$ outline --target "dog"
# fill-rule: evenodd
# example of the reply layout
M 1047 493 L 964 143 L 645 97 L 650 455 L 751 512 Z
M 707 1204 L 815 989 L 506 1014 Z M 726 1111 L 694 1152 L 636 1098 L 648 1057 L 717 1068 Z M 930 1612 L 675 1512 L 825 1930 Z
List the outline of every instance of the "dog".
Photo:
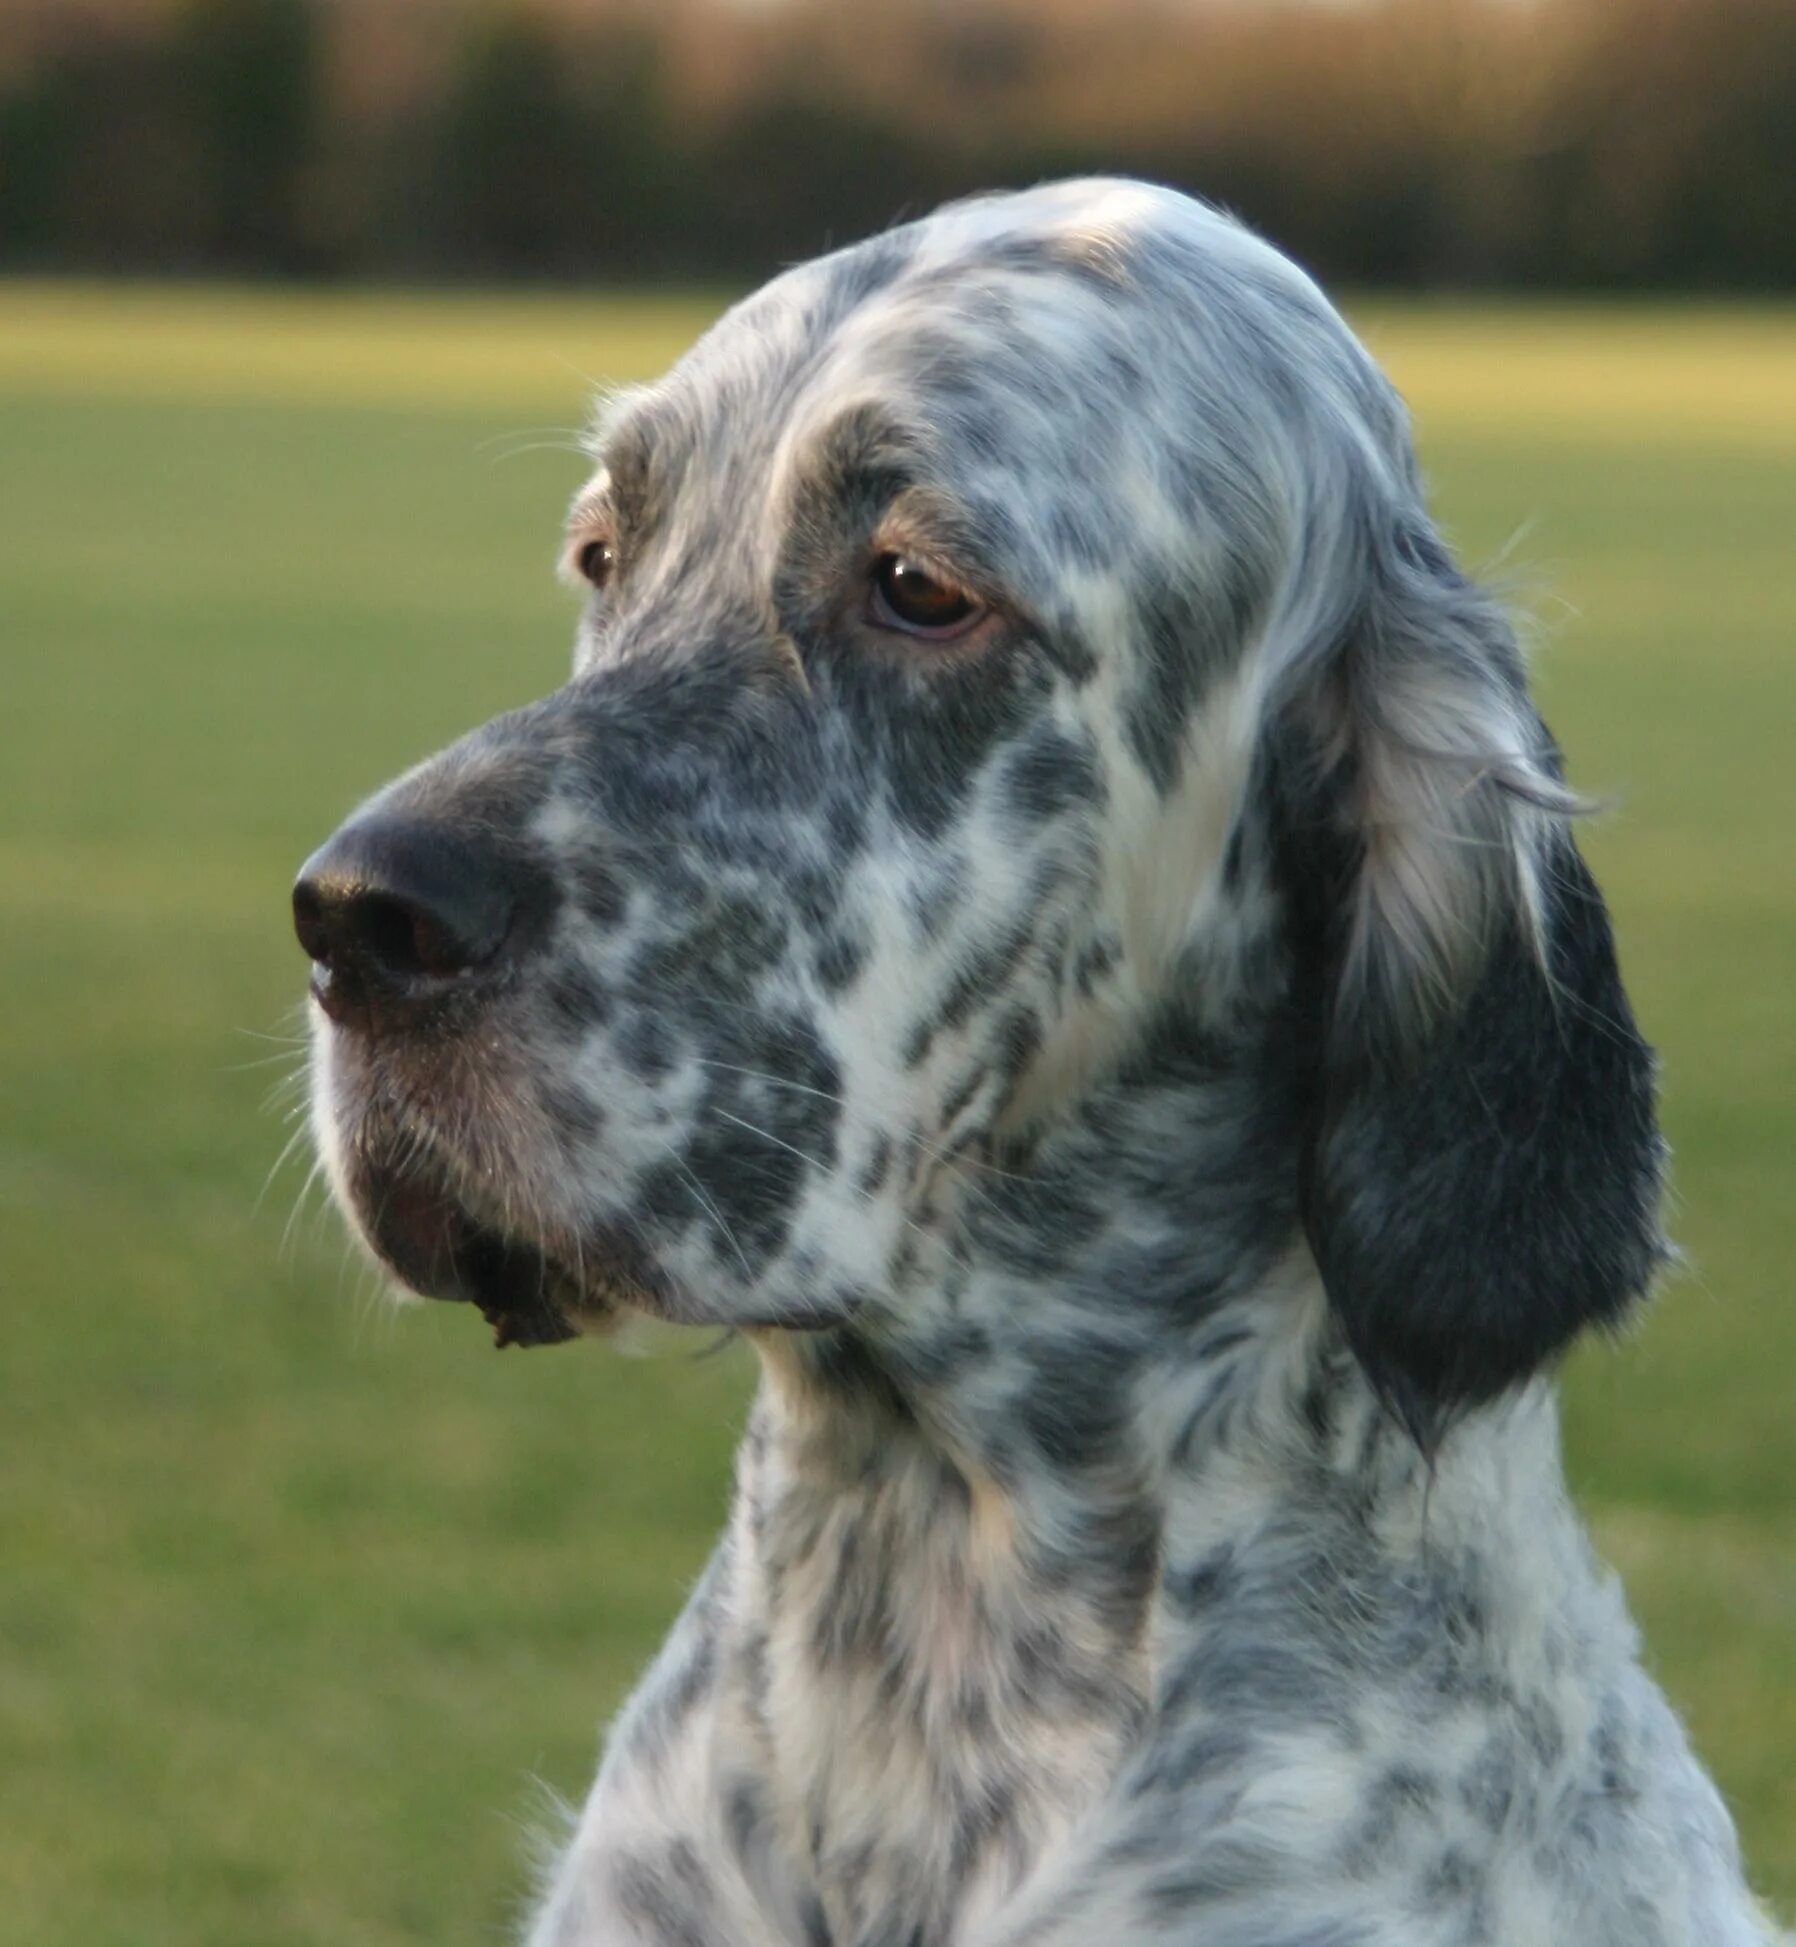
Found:
M 741 1334 L 762 1368 L 724 1537 L 607 1750 L 528 1931 L 533 1947 L 1734 1947 L 1773 1938 L 1746 1888 L 1730 1818 L 1638 1655 L 1623 1601 L 1567 1505 L 1550 1369 L 1582 1332 L 1626 1321 L 1664 1262 L 1653 1062 L 1622 989 L 1607 912 L 1571 834 L 1577 811 L 1502 609 L 1458 568 L 1427 513 L 1403 404 L 1312 281 L 1234 221 L 1169 189 L 1097 179 L 968 201 L 786 273 L 728 313 L 661 383 L 611 398 L 566 533 L 565 572 L 585 592 L 570 682 L 459 742 L 376 795 L 304 866 L 292 899 L 313 974 L 315 1132 L 337 1198 L 402 1285 L 480 1307 L 501 1343 L 550 1344 L 639 1312 Z

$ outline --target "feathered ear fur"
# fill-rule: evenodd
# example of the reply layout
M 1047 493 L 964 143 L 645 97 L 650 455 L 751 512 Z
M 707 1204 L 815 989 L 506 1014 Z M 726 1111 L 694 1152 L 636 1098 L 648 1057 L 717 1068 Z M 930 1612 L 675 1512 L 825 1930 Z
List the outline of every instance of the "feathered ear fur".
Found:
M 1503 613 L 1460 574 L 1435 536 L 1418 522 L 1372 546 L 1368 597 L 1343 638 L 1306 676 L 1285 718 L 1280 854 L 1297 936 L 1300 983 L 1321 1054 L 1302 1180 L 1303 1221 L 1330 1301 L 1372 1381 L 1422 1444 L 1433 1445 L 1456 1410 L 1492 1398 L 1539 1369 L 1588 1325 L 1617 1322 L 1664 1255 L 1657 1215 L 1663 1148 L 1655 1126 L 1653 1064 L 1620 982 L 1607 910 L 1573 840 L 1556 751 L 1527 697 L 1520 655 Z

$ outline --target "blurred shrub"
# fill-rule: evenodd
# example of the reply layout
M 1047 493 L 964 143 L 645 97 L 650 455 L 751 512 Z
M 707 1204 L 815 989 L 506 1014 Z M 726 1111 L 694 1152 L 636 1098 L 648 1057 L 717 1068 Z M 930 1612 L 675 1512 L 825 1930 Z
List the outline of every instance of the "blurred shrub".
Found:
M 171 18 L 159 36 L 93 28 L 56 45 L 40 66 L 0 92 L 0 253 L 7 259 L 82 267 L 299 272 L 311 267 L 304 202 L 305 172 L 315 144 L 324 139 L 317 55 L 317 18 L 307 0 L 201 0 Z
M 1413 284 L 1790 289 L 1796 282 L 1796 7 L 1787 0 L 1192 0 L 1177 8 L 1142 0 L 890 0 L 875 9 L 804 0 L 746 9 L 709 0 L 490 0 L 477 7 L 446 0 L 173 0 L 161 7 L 9 0 L 15 36 L 0 56 L 0 264 L 57 268 L 597 279 L 738 276 L 838 243 L 968 188 L 1084 168 L 1137 170 L 1233 206 L 1331 278 Z

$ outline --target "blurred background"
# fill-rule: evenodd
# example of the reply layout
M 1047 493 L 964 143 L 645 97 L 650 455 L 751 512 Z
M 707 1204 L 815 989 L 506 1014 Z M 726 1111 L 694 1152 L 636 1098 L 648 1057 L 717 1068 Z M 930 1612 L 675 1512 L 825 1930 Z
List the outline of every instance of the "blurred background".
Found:
M 1796 11 L 1790 0 L 979 0 L 738 0 L 483 0 L 6 0 L 0 11 L 0 261 L 16 267 L 468 281 L 746 279 L 969 189 L 1098 167 L 1178 181 L 1240 210 L 1325 277 L 1386 284 L 1565 290 L 1788 290 L 1796 280 Z
M 1796 1912 L 1796 1009 L 1796 560 L 1796 5 L 1790 0 L 951 0 L 458 4 L 451 0 L 0 0 L 0 1934 L 85 1947 L 499 1941 L 524 1901 L 533 1833 L 589 1780 L 597 1730 L 667 1626 L 720 1521 L 750 1373 L 683 1341 L 494 1358 L 471 1312 L 386 1307 L 313 1188 L 295 1114 L 303 966 L 285 912 L 294 867 L 364 791 L 467 726 L 560 680 L 572 617 L 549 572 L 591 388 L 657 372 L 748 282 L 962 190 L 1100 166 L 1172 180 L 1234 207 L 1327 279 L 1409 398 L 1441 512 L 1466 557 L 1518 585 L 1542 639 L 1537 678 L 1579 784 L 1617 807 L 1591 834 L 1640 1015 L 1661 1049 L 1685 1269 L 1626 1345 L 1580 1353 L 1566 1389 L 1570 1472 L 1667 1685 L 1738 1813 L 1762 1891 Z

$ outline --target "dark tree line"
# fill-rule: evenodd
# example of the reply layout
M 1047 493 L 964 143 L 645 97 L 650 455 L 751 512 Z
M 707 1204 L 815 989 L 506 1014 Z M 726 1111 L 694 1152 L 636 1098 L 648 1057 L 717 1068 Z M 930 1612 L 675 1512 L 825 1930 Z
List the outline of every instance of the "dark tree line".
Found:
M 973 188 L 1092 168 L 1149 174 L 1223 201 L 1331 278 L 1400 284 L 1788 290 L 1796 287 L 1796 0 L 1372 0 L 1352 9 L 1306 1 L 1034 11 L 889 0 L 865 35 L 820 0 L 764 10 L 735 40 L 693 0 L 669 13 L 492 5 L 418 7 L 396 41 L 360 36 L 345 0 L 193 0 L 152 19 L 49 15 L 0 83 L 0 268 L 493 279 L 743 278 Z

